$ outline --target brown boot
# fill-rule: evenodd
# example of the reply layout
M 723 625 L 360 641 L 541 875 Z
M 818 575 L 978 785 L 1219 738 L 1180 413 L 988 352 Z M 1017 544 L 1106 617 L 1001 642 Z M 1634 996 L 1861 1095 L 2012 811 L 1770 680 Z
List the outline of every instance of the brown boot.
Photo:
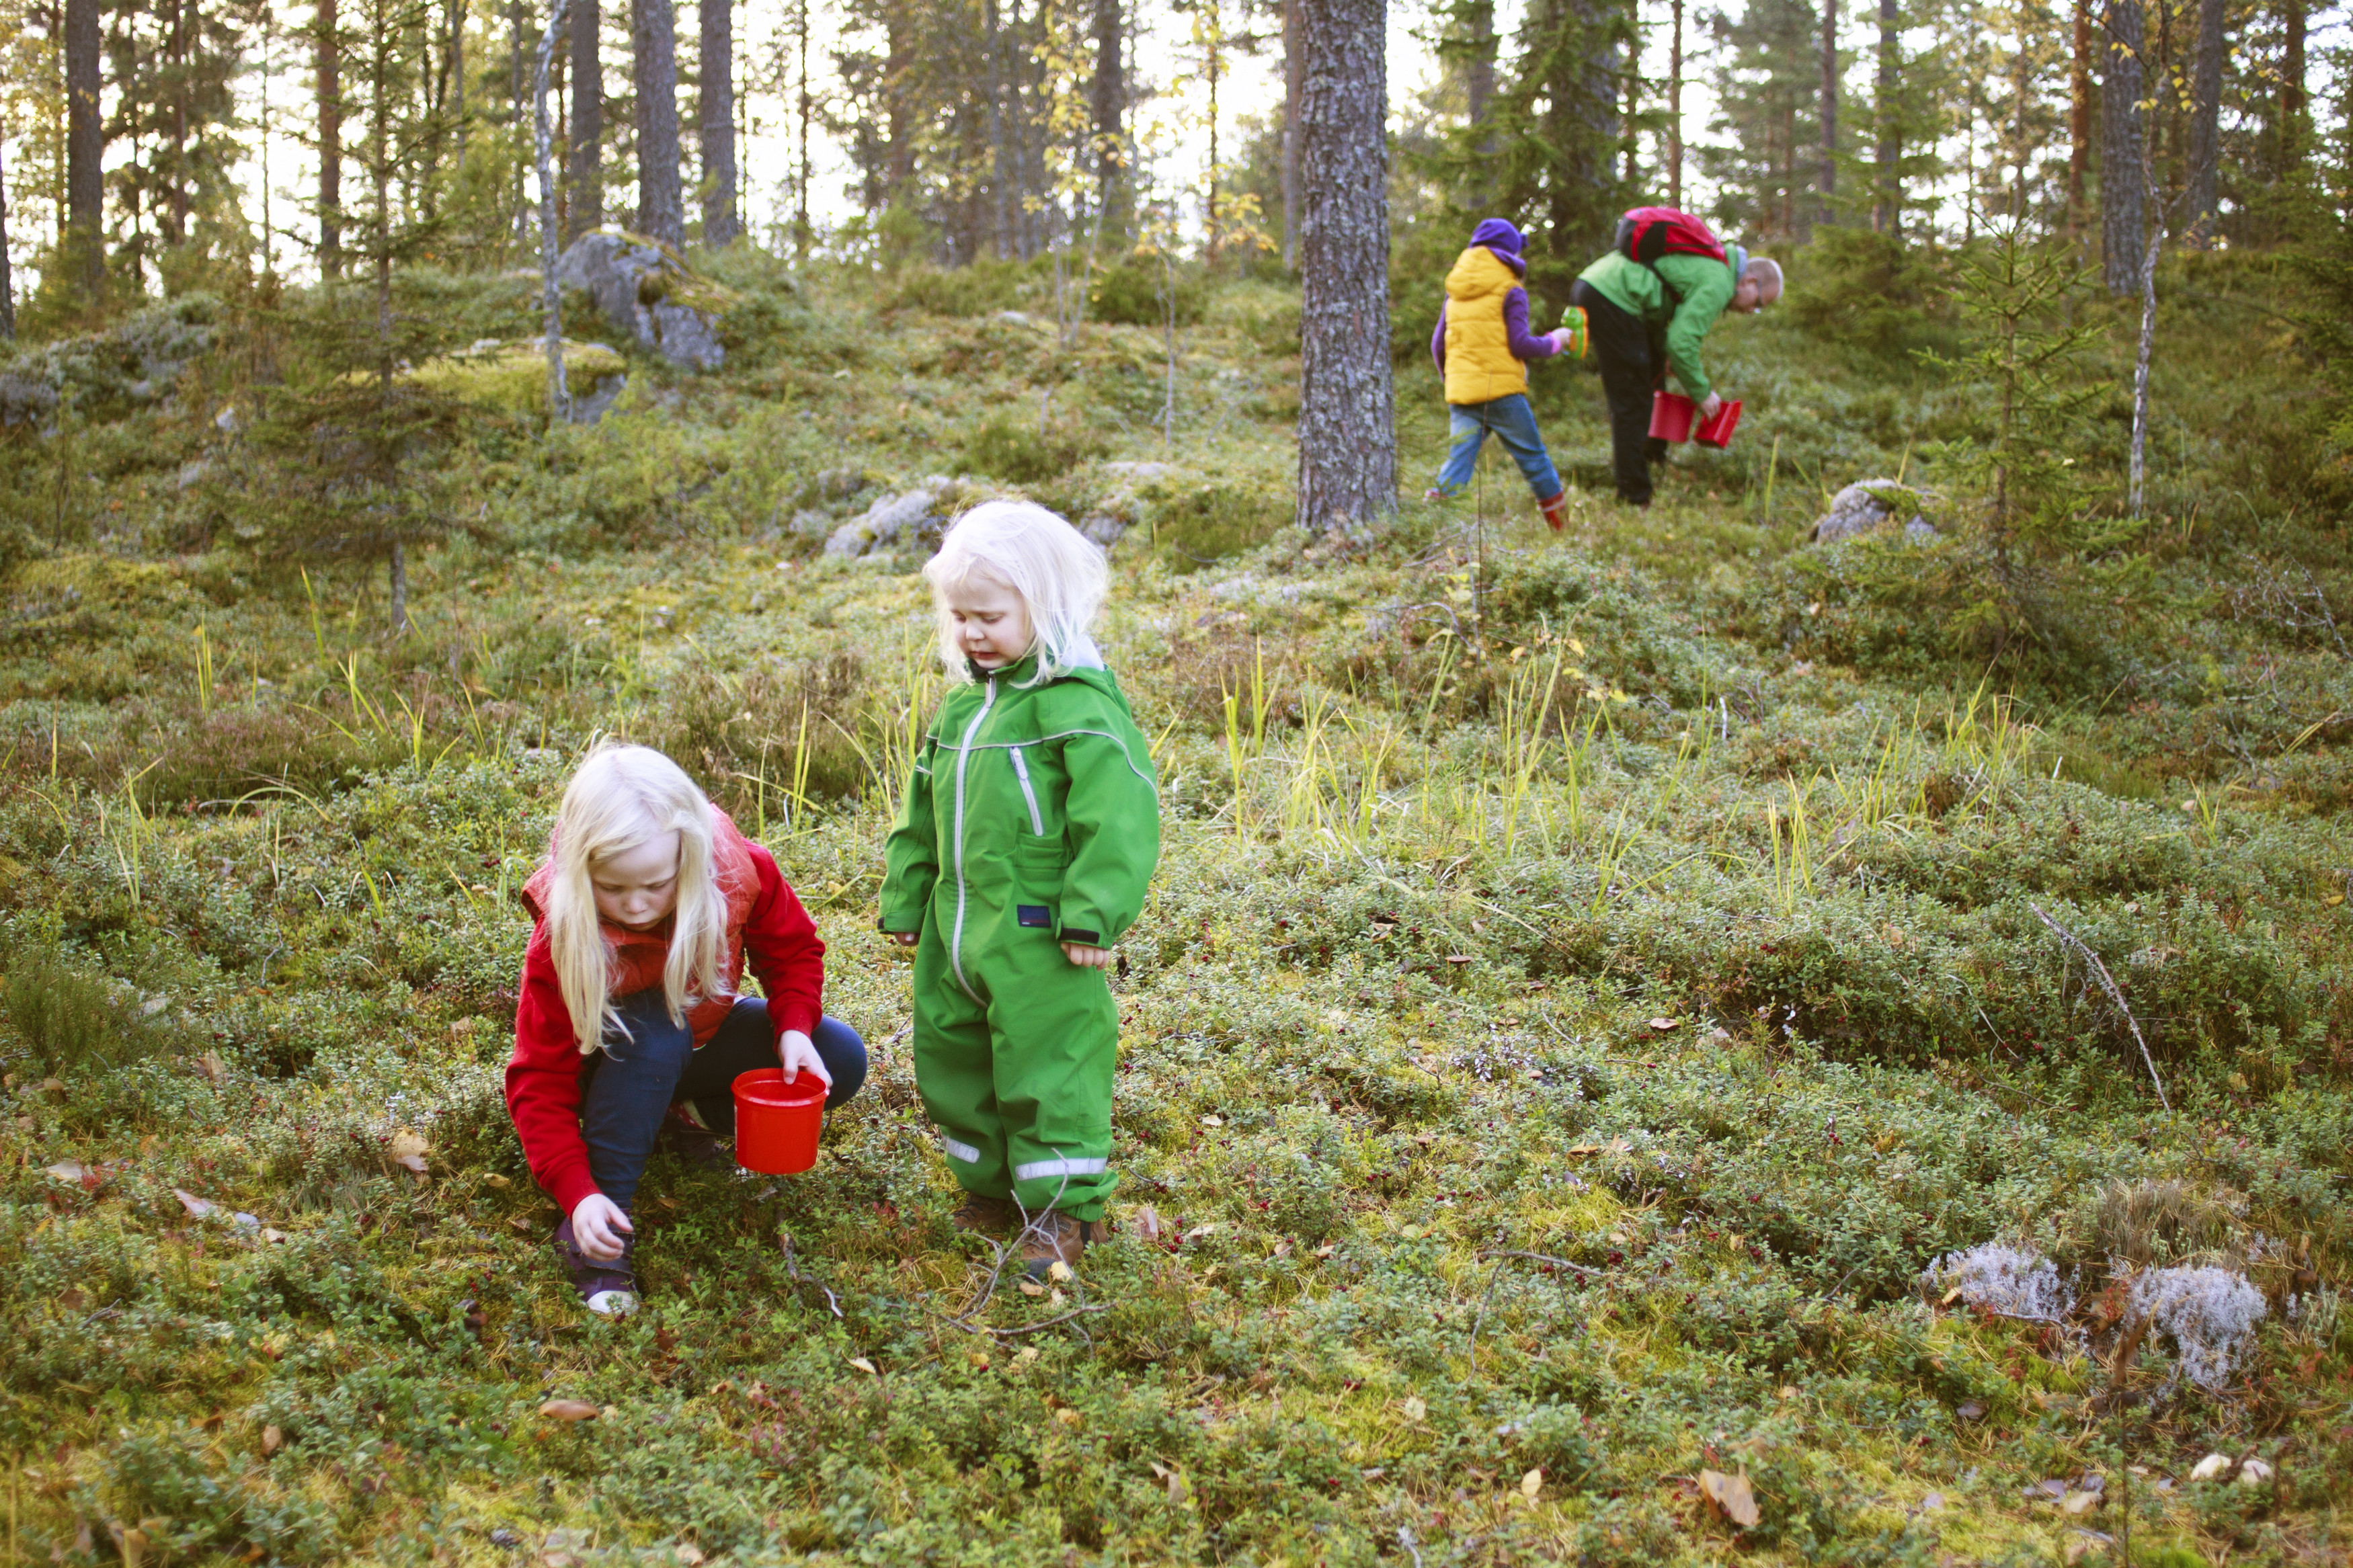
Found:
M 1019 1223 L 1018 1210 L 1008 1199 L 968 1193 L 951 1216 L 951 1222 L 957 1229 L 985 1236 L 1000 1237 L 1014 1229 Z
M 1055 1209 L 1036 1216 L 1023 1232 L 1020 1240 L 1025 1270 L 1032 1278 L 1044 1278 L 1057 1261 L 1075 1268 L 1087 1245 L 1109 1240 L 1113 1232 L 1107 1220 L 1082 1221 Z

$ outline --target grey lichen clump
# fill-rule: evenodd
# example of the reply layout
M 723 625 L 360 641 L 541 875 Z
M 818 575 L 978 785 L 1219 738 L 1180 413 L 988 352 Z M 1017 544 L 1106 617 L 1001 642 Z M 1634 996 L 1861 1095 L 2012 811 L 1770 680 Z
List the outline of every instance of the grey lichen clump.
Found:
M 1810 542 L 1829 543 L 1877 531 L 1901 521 L 1904 536 L 1910 542 L 1924 542 L 1937 537 L 1937 531 L 1926 518 L 1937 499 L 1930 493 L 1882 478 L 1852 483 L 1833 496 L 1827 512 L 1811 526 L 1807 535 Z
M 1918 1279 L 1923 1289 L 1940 1294 L 1957 1289 L 1961 1300 L 1974 1307 L 2012 1318 L 2056 1323 L 2063 1320 L 2074 1306 L 2075 1293 L 2051 1261 L 2033 1250 L 1989 1241 L 1964 1251 L 1949 1254 L 1930 1266 Z
M 2168 1268 L 2146 1271 L 2134 1281 L 2126 1300 L 2131 1315 L 2144 1317 L 2175 1342 L 2181 1374 L 2208 1393 L 2220 1392 L 2253 1345 L 2256 1327 L 2268 1310 L 2263 1295 L 2236 1270 L 2210 1266 Z

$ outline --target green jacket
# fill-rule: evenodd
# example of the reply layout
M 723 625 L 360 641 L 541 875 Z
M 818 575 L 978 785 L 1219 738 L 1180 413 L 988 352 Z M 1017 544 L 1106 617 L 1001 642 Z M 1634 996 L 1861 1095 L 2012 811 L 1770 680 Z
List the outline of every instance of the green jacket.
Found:
M 879 922 L 885 931 L 915 931 L 935 911 L 957 981 L 969 988 L 967 956 L 1011 935 L 1010 927 L 1046 926 L 1059 941 L 1109 947 L 1139 916 L 1160 845 L 1156 787 L 1149 750 L 1114 679 L 1106 668 L 1082 668 L 1034 686 L 1035 655 L 950 690 L 917 756 L 900 814 L 888 839 Z
M 1658 273 L 1612 249 L 1582 272 L 1580 279 L 1652 331 L 1654 349 L 1659 331 L 1664 329 L 1667 363 L 1687 395 L 1704 401 L 1712 388 L 1699 358 L 1702 341 L 1731 301 L 1746 254 L 1741 247 L 1729 246 L 1725 264 L 1699 256 L 1668 255 L 1654 263 Z M 1660 284 L 1662 275 L 1681 297 L 1680 306 L 1671 307 Z

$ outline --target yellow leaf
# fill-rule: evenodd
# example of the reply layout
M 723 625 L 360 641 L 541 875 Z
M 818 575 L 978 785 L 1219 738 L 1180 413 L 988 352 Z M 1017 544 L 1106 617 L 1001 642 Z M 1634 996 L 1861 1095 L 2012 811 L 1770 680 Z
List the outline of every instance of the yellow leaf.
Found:
M 509 1188 L 512 1184 L 509 1179 L 501 1174 L 492 1173 L 485 1177 L 485 1184 L 494 1189 L 502 1190 Z
M 1041 1297 L 1046 1294 L 1046 1288 L 1032 1280 L 1024 1279 L 1017 1282 L 1021 1294 L 1033 1298 Z
M 1760 1522 L 1761 1517 L 1749 1480 L 1745 1475 L 1728 1475 L 1710 1469 L 1703 1469 L 1698 1476 L 1702 1492 L 1729 1521 L 1742 1528 L 1752 1528 Z
M 1543 1472 L 1540 1468 L 1531 1469 L 1522 1478 L 1519 1488 L 1521 1494 L 1532 1500 L 1538 1496 L 1543 1483 Z
M 388 1144 L 389 1152 L 396 1158 L 407 1155 L 422 1156 L 430 1152 L 430 1145 L 425 1138 L 410 1130 L 401 1129 L 393 1134 Z
M 1081 1423 L 1082 1418 L 1077 1410 L 1066 1406 L 1054 1411 L 1055 1418 L 1060 1425 L 1076 1428 Z
M 554 1398 L 543 1403 L 538 1410 L 541 1415 L 555 1420 L 571 1423 L 595 1419 L 601 1414 L 597 1406 L 586 1401 L 564 1398 Z
M 979 1370 L 987 1371 L 991 1364 L 989 1356 L 983 1351 L 975 1351 L 968 1353 L 968 1361 L 971 1365 Z
M 265 1457 L 274 1455 L 283 1445 L 283 1433 L 278 1426 L 271 1424 L 264 1426 L 260 1436 L 261 1449 Z
M 849 1364 L 857 1369 L 871 1374 L 879 1375 L 876 1366 L 868 1358 L 857 1357 L 850 1360 Z
M 1068 1283 L 1074 1276 L 1068 1264 L 1058 1259 L 1049 1266 L 1047 1272 L 1047 1279 L 1056 1284 Z

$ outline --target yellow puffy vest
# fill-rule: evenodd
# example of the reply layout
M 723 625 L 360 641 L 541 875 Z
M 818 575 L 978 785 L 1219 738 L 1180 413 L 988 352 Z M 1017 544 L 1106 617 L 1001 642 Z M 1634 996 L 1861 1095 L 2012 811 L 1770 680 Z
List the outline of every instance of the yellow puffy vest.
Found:
M 1484 246 L 1466 248 L 1444 280 L 1448 300 L 1445 346 L 1444 395 L 1449 405 L 1477 405 L 1528 390 L 1526 365 L 1511 353 L 1504 315 L 1504 300 L 1512 289 L 1522 286 L 1519 277 Z

